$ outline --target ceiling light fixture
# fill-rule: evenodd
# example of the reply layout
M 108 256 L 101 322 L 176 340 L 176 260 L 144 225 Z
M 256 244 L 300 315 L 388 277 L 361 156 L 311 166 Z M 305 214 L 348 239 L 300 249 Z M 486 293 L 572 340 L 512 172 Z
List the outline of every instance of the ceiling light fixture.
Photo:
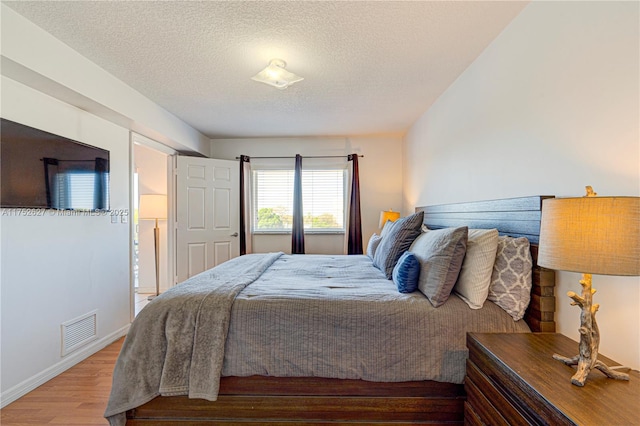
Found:
M 286 70 L 286 62 L 280 59 L 272 59 L 267 67 L 252 77 L 252 80 L 267 84 L 282 90 L 299 81 L 303 80 L 303 78 Z

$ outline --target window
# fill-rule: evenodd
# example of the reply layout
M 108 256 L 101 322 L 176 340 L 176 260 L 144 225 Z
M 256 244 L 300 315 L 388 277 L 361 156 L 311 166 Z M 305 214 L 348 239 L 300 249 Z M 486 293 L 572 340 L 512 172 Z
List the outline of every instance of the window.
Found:
M 346 168 L 338 169 L 302 169 L 302 181 L 304 224 L 305 231 L 320 232 L 344 232 Z M 253 179 L 253 231 L 258 232 L 289 232 L 292 227 L 292 217 L 294 174 L 294 169 L 259 169 L 252 171 Z

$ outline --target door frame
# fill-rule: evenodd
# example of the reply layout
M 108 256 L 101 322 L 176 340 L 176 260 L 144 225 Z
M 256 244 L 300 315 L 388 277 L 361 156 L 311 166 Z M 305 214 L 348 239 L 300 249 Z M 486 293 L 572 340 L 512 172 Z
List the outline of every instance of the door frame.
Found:
M 130 130 L 129 156 L 130 162 L 129 167 L 130 171 L 129 176 L 129 182 L 130 186 L 129 193 L 129 227 L 130 235 L 129 239 L 130 265 L 129 277 L 130 281 L 130 319 L 132 322 L 135 317 L 135 273 L 134 269 L 135 259 L 135 249 L 134 245 L 135 231 L 135 227 L 133 221 L 134 205 L 134 193 L 135 154 L 134 145 L 141 145 L 163 153 L 167 155 L 167 196 L 168 210 L 167 227 L 168 231 L 167 240 L 167 275 L 169 282 L 169 287 L 175 285 L 173 281 L 174 272 L 173 267 L 174 263 L 171 260 L 174 255 L 174 237 L 175 217 L 173 214 L 174 195 L 172 182 L 174 181 L 171 160 L 177 153 L 177 151 L 161 143 L 134 132 Z

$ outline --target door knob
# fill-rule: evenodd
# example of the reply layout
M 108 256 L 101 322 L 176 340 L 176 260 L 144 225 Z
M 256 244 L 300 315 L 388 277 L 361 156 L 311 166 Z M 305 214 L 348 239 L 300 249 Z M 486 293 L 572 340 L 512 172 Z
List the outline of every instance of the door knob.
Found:
M 238 235 L 238 232 L 236 232 L 230 235 L 232 237 L 238 237 L 239 233 Z

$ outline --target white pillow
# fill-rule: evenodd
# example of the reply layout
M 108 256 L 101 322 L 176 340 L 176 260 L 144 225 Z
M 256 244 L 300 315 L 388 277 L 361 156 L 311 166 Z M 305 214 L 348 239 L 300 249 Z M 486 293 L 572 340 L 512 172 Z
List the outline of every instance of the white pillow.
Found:
M 371 258 L 372 259 L 374 258 L 375 252 L 382 239 L 382 238 L 379 234 L 374 233 L 370 238 L 368 243 L 366 252 L 367 256 Z
M 498 244 L 498 231 L 495 229 L 470 229 L 468 234 L 467 251 L 462 266 L 461 271 L 453 291 L 473 309 L 481 309 L 488 296 Z

